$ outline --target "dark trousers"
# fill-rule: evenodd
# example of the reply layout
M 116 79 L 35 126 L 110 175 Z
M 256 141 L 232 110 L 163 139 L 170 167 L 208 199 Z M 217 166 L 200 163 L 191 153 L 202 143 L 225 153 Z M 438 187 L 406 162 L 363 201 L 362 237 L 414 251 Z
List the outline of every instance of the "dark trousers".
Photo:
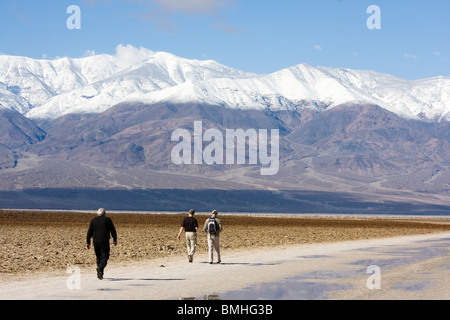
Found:
M 94 241 L 94 248 L 97 260 L 97 270 L 103 273 L 105 267 L 106 267 L 110 254 L 110 247 L 109 242 L 107 243 L 95 243 Z

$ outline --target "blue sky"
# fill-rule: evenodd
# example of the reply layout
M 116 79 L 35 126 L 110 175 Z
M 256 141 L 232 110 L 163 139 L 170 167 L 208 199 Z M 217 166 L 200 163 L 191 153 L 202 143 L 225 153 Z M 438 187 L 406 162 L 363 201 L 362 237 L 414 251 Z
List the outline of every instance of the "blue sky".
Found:
M 94 53 L 114 54 L 118 44 L 128 44 L 157 51 L 165 51 L 190 59 L 212 59 L 231 67 L 250 72 L 269 73 L 301 63 L 308 63 L 312 65 L 374 70 L 408 79 L 417 79 L 442 75 L 450 77 L 450 0 L 419 1 L 415 0 L 251 0 L 15 0 L 0 2 L 0 53 L 50 59 L 66 56 L 79 57 Z M 66 12 L 69 5 L 78 5 L 81 11 L 81 30 L 68 30 L 66 22 L 71 15 Z M 378 5 L 381 13 L 381 29 L 370 30 L 366 23 L 371 16 L 366 9 L 371 5 Z

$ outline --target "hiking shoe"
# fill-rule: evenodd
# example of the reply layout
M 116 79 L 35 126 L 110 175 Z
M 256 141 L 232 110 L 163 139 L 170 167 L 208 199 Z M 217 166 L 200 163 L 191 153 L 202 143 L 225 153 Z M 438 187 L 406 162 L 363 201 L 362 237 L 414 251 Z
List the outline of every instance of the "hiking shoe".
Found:
M 97 271 L 97 277 L 99 280 L 103 280 L 103 272 L 101 271 Z
M 192 255 L 188 255 L 188 259 L 191 264 L 193 261 L 193 256 Z

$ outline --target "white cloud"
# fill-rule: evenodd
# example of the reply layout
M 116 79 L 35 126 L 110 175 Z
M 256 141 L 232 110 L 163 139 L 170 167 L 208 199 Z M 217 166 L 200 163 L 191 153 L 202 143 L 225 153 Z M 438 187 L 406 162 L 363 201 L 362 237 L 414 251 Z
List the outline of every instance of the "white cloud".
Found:
M 120 1 L 136 5 L 137 12 L 131 13 L 134 17 L 154 22 L 164 31 L 171 31 L 174 27 L 174 21 L 177 14 L 182 14 L 194 16 L 212 16 L 216 19 L 223 19 L 220 12 L 220 9 L 226 7 L 235 6 L 237 0 L 122 0 Z M 212 26 L 226 32 L 233 33 L 240 31 L 238 29 L 231 25 L 224 22 L 218 22 Z M 83 0 L 88 6 L 94 6 L 99 3 L 105 3 L 112 2 L 112 0 Z
M 131 45 L 123 45 L 121 44 L 116 47 L 116 53 L 114 57 L 115 63 L 119 66 L 123 68 L 130 66 L 147 58 L 154 56 L 155 52 L 151 50 L 142 47 L 138 48 Z
M 313 48 L 318 51 L 323 51 L 323 49 L 320 45 L 316 44 L 312 46 L 314 47 Z
M 156 4 L 162 9 L 168 12 L 175 13 L 200 14 L 214 14 L 219 7 L 227 6 L 235 1 L 227 0 L 167 0 L 146 0 Z
M 176 13 L 199 14 L 215 14 L 218 8 L 235 4 L 237 0 L 123 0 L 123 1 L 132 3 L 143 4 L 152 4 L 157 5 L 160 10 L 170 13 Z M 94 6 L 98 3 L 102 2 L 106 3 L 111 0 L 82 0 L 90 6 Z
M 95 50 L 85 50 L 84 55 L 84 57 L 95 56 L 96 54 Z
M 238 28 L 230 24 L 225 23 L 217 21 L 217 22 L 214 23 L 213 26 L 222 31 L 228 33 L 232 33 L 236 34 L 238 33 L 242 33 L 242 31 Z
M 405 59 L 412 59 L 417 60 L 418 58 L 417 56 L 410 53 L 405 53 L 404 56 Z

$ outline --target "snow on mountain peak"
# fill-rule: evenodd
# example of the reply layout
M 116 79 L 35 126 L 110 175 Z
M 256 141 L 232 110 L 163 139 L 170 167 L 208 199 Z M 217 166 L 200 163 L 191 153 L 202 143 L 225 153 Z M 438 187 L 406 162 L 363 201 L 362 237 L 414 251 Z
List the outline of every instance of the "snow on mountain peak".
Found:
M 317 67 L 302 63 L 270 74 L 257 74 L 245 72 L 225 66 L 213 60 L 189 60 L 169 53 L 153 51 L 128 45 L 118 45 L 115 55 L 92 55 L 82 58 L 62 58 L 51 60 L 37 60 L 24 57 L 0 56 L 0 104 L 33 118 L 56 118 L 69 113 L 95 113 L 104 111 L 118 103 L 126 101 L 138 101 L 150 103 L 169 101 L 174 102 L 197 102 L 223 105 L 233 108 L 248 108 L 280 110 L 310 108 L 319 111 L 349 102 L 359 102 L 376 104 L 405 118 L 423 119 L 430 121 L 450 121 L 450 76 L 410 81 L 373 71 Z

